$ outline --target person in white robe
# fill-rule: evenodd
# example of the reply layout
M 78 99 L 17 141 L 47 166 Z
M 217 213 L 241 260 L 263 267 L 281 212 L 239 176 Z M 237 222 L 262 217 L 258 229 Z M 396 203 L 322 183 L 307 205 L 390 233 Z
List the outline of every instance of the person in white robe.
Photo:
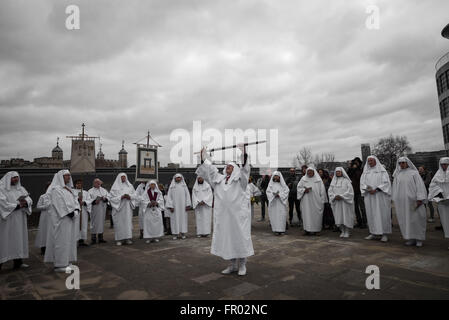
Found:
M 429 191 L 428 200 L 436 203 L 438 207 L 438 211 L 443 229 L 445 238 L 449 238 L 449 172 L 448 168 L 449 164 L 449 157 L 442 157 L 439 162 L 439 168 L 432 180 L 429 186 Z
M 120 246 L 124 243 L 129 245 L 132 244 L 132 235 L 133 223 L 132 225 L 133 210 L 135 209 L 138 198 L 132 185 L 129 181 L 126 173 L 119 173 L 116 178 L 114 183 L 111 188 L 108 199 L 112 207 L 112 214 L 114 225 L 115 237 L 116 245 Z
M 97 244 L 97 235 L 98 237 L 98 243 L 107 243 L 103 236 L 108 200 L 108 191 L 101 186 L 103 182 L 97 178 L 93 182 L 93 187 L 88 191 L 89 201 L 91 208 L 91 244 Z
M 163 195 L 158 186 L 156 180 L 150 180 L 146 185 L 146 186 L 140 200 L 140 204 L 142 207 L 144 233 L 143 236 L 147 243 L 154 242 L 158 243 L 160 238 L 164 235 L 163 219 L 162 212 L 164 209 L 164 200 Z
M 266 191 L 267 196 L 269 203 L 268 209 L 270 222 L 272 231 L 278 235 L 282 235 L 285 234 L 287 223 L 288 202 L 288 198 L 290 190 L 284 180 L 282 173 L 276 170 L 272 175 Z
M 19 174 L 13 170 L 5 174 L 0 181 L 0 270 L 4 262 L 13 260 L 14 269 L 25 268 L 29 266 L 23 263 L 23 259 L 27 259 L 29 255 L 28 240 L 27 215 L 31 215 L 32 209 L 32 201 L 28 193 L 25 188 L 21 186 Z
M 262 196 L 262 192 L 260 190 L 253 182 L 252 177 L 249 177 L 249 179 L 246 191 L 247 195 L 248 200 L 249 198 L 251 209 L 251 221 L 253 220 L 254 216 L 254 204 L 256 201 L 256 197 L 258 197 Z
M 367 219 L 370 235 L 365 238 L 367 240 L 379 239 L 383 242 L 388 242 L 388 237 L 387 235 L 392 233 L 391 214 L 391 184 L 388 172 L 386 170 L 380 162 L 377 157 L 372 155 L 367 158 L 360 181 L 360 187 L 362 196 L 364 197 Z
M 307 167 L 305 175 L 301 179 L 297 186 L 297 196 L 298 200 L 301 200 L 300 206 L 303 224 L 303 228 L 305 232 L 305 235 L 318 235 L 322 228 L 324 205 L 327 201 L 326 189 L 321 178 L 315 168 L 311 167 Z
M 143 232 L 144 230 L 144 216 L 143 211 L 144 207 L 143 205 L 141 206 L 139 201 L 135 204 L 139 207 L 138 214 L 138 220 L 139 224 L 140 234 L 139 238 L 142 239 L 144 238 Z M 136 196 L 139 200 L 140 199 L 144 196 L 146 186 L 146 182 L 142 182 L 137 186 L 136 191 Z
M 73 182 L 69 170 L 60 170 L 54 176 L 51 184 L 47 190 L 47 193 L 50 194 L 51 201 L 50 216 L 52 221 L 51 240 L 47 241 L 47 245 L 44 260 L 44 262 L 49 262 L 54 264 L 55 271 L 63 273 L 67 272 L 71 272 L 71 263 L 77 261 L 77 230 L 76 217 L 80 212 L 80 207 L 78 198 L 73 191 Z
M 337 167 L 328 190 L 329 200 L 332 208 L 335 224 L 341 231 L 340 237 L 345 238 L 350 238 L 350 232 L 354 226 L 354 219 L 355 215 L 354 208 L 354 192 L 351 180 L 345 170 L 341 167 Z
M 192 190 L 192 206 L 195 211 L 196 231 L 198 237 L 206 237 L 211 234 L 212 216 L 213 192 L 211 187 L 208 182 L 204 181 L 204 177 L 198 176 L 195 182 L 194 186 Z
M 214 207 L 213 230 L 211 249 L 211 253 L 231 262 L 231 264 L 221 273 L 230 274 L 237 271 L 240 276 L 246 275 L 247 270 L 246 265 L 248 257 L 254 255 L 254 251 L 251 236 L 251 218 L 250 203 L 247 197 L 246 190 L 250 172 L 250 168 L 247 154 L 242 151 L 243 160 L 243 164 L 241 168 L 233 162 L 228 163 L 224 169 L 222 174 L 218 173 L 218 169 L 206 158 L 206 151 L 203 147 L 201 154 L 201 160 L 202 164 L 197 168 L 196 174 L 202 177 L 210 184 L 214 191 Z M 239 148 L 244 149 L 243 145 L 239 145 Z
M 425 204 L 427 201 L 427 192 L 423 181 L 415 165 L 406 157 L 400 157 L 397 161 L 396 168 L 393 174 L 392 197 L 395 206 L 395 210 L 402 236 L 406 241 L 407 246 L 415 245 L 420 248 L 425 239 L 427 216 Z
M 77 226 L 77 237 L 79 246 L 88 246 L 87 242 L 86 244 L 87 238 L 89 217 L 91 209 L 91 204 L 89 195 L 87 191 L 83 189 L 83 180 L 79 179 L 75 181 L 75 187 L 73 191 L 78 200 L 80 204 L 80 213 L 75 219 Z
M 170 212 L 170 220 L 171 230 L 173 237 L 173 241 L 181 237 L 181 239 L 186 239 L 186 234 L 188 231 L 188 217 L 187 210 L 191 210 L 191 200 L 189 191 L 184 179 L 184 177 L 180 174 L 175 174 L 169 187 L 167 196 L 166 207 Z
M 50 213 L 51 201 L 50 194 L 46 193 L 41 195 L 36 206 L 36 207 L 40 212 L 39 222 L 38 227 L 38 231 L 35 240 L 35 246 L 41 250 L 41 255 L 45 255 L 47 240 L 50 240 L 50 231 L 52 227 Z M 46 189 L 47 190 L 51 183 L 48 183 Z

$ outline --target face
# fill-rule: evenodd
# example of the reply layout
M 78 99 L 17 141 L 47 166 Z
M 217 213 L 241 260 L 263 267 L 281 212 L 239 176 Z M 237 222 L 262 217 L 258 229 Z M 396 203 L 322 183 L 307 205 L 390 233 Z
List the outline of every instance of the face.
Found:
M 180 177 L 176 177 L 175 180 L 176 183 L 180 183 L 182 180 L 182 178 Z
M 308 170 L 307 172 L 307 176 L 311 178 L 312 177 L 313 177 L 315 173 L 314 172 L 313 170 Z
M 318 172 L 321 178 L 322 176 L 323 178 L 324 173 L 323 170 L 319 170 Z
M 122 183 L 126 182 L 127 179 L 125 175 L 122 175 L 121 177 L 121 181 Z
M 234 167 L 231 165 L 227 165 L 226 169 L 226 173 L 228 176 L 232 174 Z
M 71 176 L 70 174 L 65 174 L 64 176 L 63 174 L 64 183 L 67 184 L 70 182 Z
M 296 173 L 294 168 L 291 168 L 290 170 L 290 174 L 292 175 L 296 175 L 294 174 Z
M 307 167 L 305 165 L 304 167 L 303 165 L 302 170 L 303 175 L 306 174 Z
M 418 168 L 418 170 L 420 174 L 424 173 L 424 169 L 422 166 Z
M 198 182 L 199 184 L 203 184 L 204 180 L 202 177 L 198 177 Z
M 443 171 L 446 171 L 448 167 L 448 164 L 441 164 L 441 169 L 442 167 Z
M 376 165 L 376 160 L 373 158 L 368 158 L 368 159 L 367 161 L 370 167 L 375 167 Z
M 82 181 L 77 181 L 76 184 L 76 189 L 82 189 L 82 184 L 83 186 Z
M 336 176 L 338 177 L 342 177 L 343 175 L 342 171 L 336 171 Z
M 276 174 L 273 178 L 273 181 L 276 182 L 280 182 L 280 177 L 277 175 Z
M 19 182 L 19 178 L 17 175 L 16 177 L 12 177 L 11 180 L 11 185 L 15 185 Z
M 154 190 L 156 188 L 156 184 L 152 183 L 150 185 L 151 190 Z
M 407 162 L 400 162 L 399 164 L 401 169 L 405 169 L 409 167 Z
M 95 179 L 93 185 L 94 183 L 94 187 L 96 188 L 99 188 L 101 185 L 101 181 L 99 179 Z

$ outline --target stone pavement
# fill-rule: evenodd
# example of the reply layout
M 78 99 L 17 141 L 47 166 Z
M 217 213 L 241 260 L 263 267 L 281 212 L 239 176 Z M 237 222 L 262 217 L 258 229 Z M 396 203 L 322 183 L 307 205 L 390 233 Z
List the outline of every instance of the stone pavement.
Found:
M 449 299 L 449 241 L 444 239 L 442 232 L 434 229 L 439 222 L 428 224 L 428 239 L 422 248 L 405 247 L 398 228 L 395 224 L 390 242 L 386 244 L 376 241 L 363 240 L 369 231 L 357 229 L 349 240 L 342 240 L 337 232 L 325 231 L 319 236 L 304 236 L 301 228 L 290 228 L 287 235 L 279 237 L 272 234 L 268 222 L 253 222 L 252 237 L 256 255 L 248 259 L 248 276 L 241 277 L 237 275 L 223 276 L 219 272 L 227 266 L 225 261 L 210 254 L 211 238 L 195 238 L 194 215 L 190 211 L 189 216 L 190 231 L 186 240 L 173 240 L 168 235 L 158 244 L 147 244 L 138 238 L 137 216 L 133 218 L 135 242 L 132 246 L 115 246 L 113 242 L 113 229 L 109 229 L 109 221 L 106 222 L 105 238 L 109 243 L 78 249 L 78 266 L 80 270 L 80 290 L 68 290 L 65 286 L 66 274 L 57 274 L 52 271 L 52 266 L 43 263 L 39 250 L 33 246 L 36 230 L 30 230 L 30 258 L 26 261 L 30 266 L 28 270 L 11 271 L 12 262 L 6 263 L 0 273 L 0 299 L 305 299 Z M 367 265 L 377 265 L 380 269 L 380 290 L 366 290 L 365 281 L 368 276 L 365 272 Z M 256 206 L 255 216 L 260 217 L 260 210 Z

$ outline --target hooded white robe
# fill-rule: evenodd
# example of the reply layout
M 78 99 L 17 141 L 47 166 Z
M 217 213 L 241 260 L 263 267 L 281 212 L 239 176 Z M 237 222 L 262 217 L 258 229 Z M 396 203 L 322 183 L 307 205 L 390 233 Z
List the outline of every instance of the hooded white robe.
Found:
M 232 162 L 228 164 L 234 167 L 233 171 L 226 184 L 226 166 L 223 170 L 223 174 L 219 174 L 217 168 L 206 161 L 198 167 L 196 174 L 203 177 L 213 187 L 214 193 L 214 201 L 213 234 L 211 248 L 211 253 L 221 257 L 226 260 L 241 258 L 245 258 L 254 255 L 254 251 L 251 236 L 251 218 L 250 203 L 246 194 L 246 190 L 250 173 L 249 158 L 244 166 L 240 169 L 236 164 Z
M 144 212 L 143 214 L 144 205 L 141 205 L 139 200 L 135 203 L 137 204 L 135 205 L 139 207 L 138 211 L 138 215 L 139 229 L 142 230 L 144 229 Z M 142 182 L 137 187 L 135 192 L 138 199 L 140 199 L 144 196 L 146 187 L 146 184 Z
M 269 202 L 268 210 L 271 227 L 273 232 L 279 232 L 284 233 L 286 229 L 287 218 L 289 189 L 284 180 L 282 173 L 276 170 L 272 175 L 268 186 L 266 192 L 267 198 Z M 274 176 L 280 176 L 280 182 L 274 182 L 273 179 Z
M 157 184 L 155 180 L 150 180 L 146 185 L 146 186 L 140 200 L 140 206 L 142 207 L 143 221 L 144 238 L 149 239 L 162 237 L 164 234 L 163 221 L 162 212 L 164 209 L 164 198 L 162 193 L 159 189 Z M 148 192 L 151 192 L 152 194 L 157 193 L 157 199 L 156 197 L 157 206 L 150 206 L 151 202 Z M 153 182 L 156 186 L 154 190 L 150 190 L 150 186 Z
M 381 164 L 377 157 L 373 156 L 367 157 L 376 159 L 376 165 L 372 167 L 366 162 L 360 181 L 360 187 L 362 196 L 364 196 L 364 200 L 369 230 L 371 234 L 375 235 L 392 234 L 391 215 L 391 184 L 389 176 L 385 168 Z M 369 193 L 369 188 L 374 189 L 380 189 L 373 195 Z
M 73 192 L 73 182 L 71 177 L 69 184 L 65 185 L 63 175 L 71 173 L 67 170 L 61 170 L 54 175 L 51 185 L 47 190 L 47 194 L 50 194 L 51 200 L 50 215 L 52 223 L 52 227 L 50 239 L 47 243 L 44 262 L 53 262 L 55 268 L 66 267 L 72 262 L 77 261 L 77 230 L 76 217 L 79 213 L 80 208 L 78 198 Z M 73 218 L 66 216 L 72 212 L 76 213 Z
M 397 162 L 396 169 L 393 175 L 392 198 L 394 202 L 396 215 L 402 235 L 405 240 L 415 239 L 416 240 L 425 240 L 426 228 L 426 208 L 424 204 L 427 200 L 427 192 L 423 181 L 418 171 L 412 162 L 406 157 L 400 157 Z M 402 162 L 408 162 L 408 168 L 404 169 L 401 169 L 399 163 Z M 416 203 L 419 200 L 423 201 L 423 205 L 417 208 Z
M 138 200 L 134 188 L 128 179 L 126 173 L 119 173 L 117 176 L 109 194 L 109 198 L 108 199 L 112 207 L 112 216 L 114 224 L 115 240 L 118 241 L 132 239 L 132 235 L 133 223 L 132 225 L 133 210 L 135 207 Z M 121 197 L 126 194 L 130 195 L 130 200 Z M 121 179 L 122 175 L 126 177 L 126 181 L 122 183 Z
M 429 201 L 433 201 L 437 203 L 438 207 L 438 211 L 443 229 L 444 230 L 445 238 L 449 238 L 449 174 L 449 167 L 445 172 L 440 165 L 444 164 L 449 164 L 449 157 L 445 157 L 440 159 L 439 164 L 439 169 L 433 178 L 429 187 L 429 193 L 428 197 Z M 439 193 L 442 193 L 443 199 L 438 198 Z
M 327 197 L 324 184 L 317 171 L 313 168 L 309 167 L 306 172 L 310 170 L 314 170 L 314 176 L 310 178 L 307 174 L 303 176 L 297 186 L 297 197 L 301 202 L 300 206 L 303 223 L 303 229 L 308 232 L 320 232 L 322 228 L 324 205 L 327 201 Z M 306 188 L 312 188 L 308 193 L 304 193 Z
M 98 197 L 103 198 L 103 197 L 108 198 L 108 191 L 100 186 L 99 188 L 92 187 L 88 192 L 89 200 L 91 207 L 91 213 L 90 211 L 91 219 L 91 234 L 103 234 L 104 230 L 104 226 L 107 208 L 107 201 L 101 201 L 97 204 L 94 204 Z
M 82 193 L 83 204 L 81 210 L 80 215 L 77 216 L 75 222 L 77 226 L 77 240 L 87 240 L 88 222 L 89 217 L 91 209 L 91 205 L 90 198 L 88 192 L 84 190 L 74 189 L 73 188 L 73 192 L 77 200 L 81 191 Z
M 173 178 L 168 191 L 166 205 L 165 207 L 168 209 L 173 208 L 175 212 L 171 212 L 171 210 L 167 210 L 170 216 L 171 231 L 174 236 L 180 233 L 188 233 L 188 217 L 186 207 L 191 207 L 191 201 L 189 191 L 182 175 L 177 173 Z M 175 182 L 175 177 L 181 177 L 182 179 L 180 183 Z
M 205 181 L 201 184 L 198 183 L 198 177 L 192 191 L 192 206 L 195 210 L 196 226 L 196 231 L 197 235 L 207 235 L 211 234 L 212 214 L 213 193 L 211 187 L 207 181 Z M 203 201 L 205 205 L 199 205 Z
M 330 203 L 332 208 L 334 218 L 336 226 L 344 226 L 352 229 L 354 225 L 354 192 L 351 181 L 345 170 L 341 167 L 337 167 L 334 172 L 339 171 L 343 173 L 342 177 L 337 177 L 335 173 L 333 178 L 328 191 Z M 335 199 L 337 195 L 343 199 L 339 200 Z
M 39 199 L 36 207 L 40 212 L 38 230 L 35 241 L 35 246 L 39 248 L 46 247 L 47 239 L 50 240 L 51 231 L 52 226 L 51 217 L 50 207 L 51 209 L 51 199 L 50 194 L 44 193 L 46 194 L 41 195 Z
M 29 253 L 28 248 L 28 240 L 27 215 L 31 215 L 32 209 L 32 201 L 27 192 L 20 184 L 20 176 L 16 171 L 11 171 L 6 173 L 0 181 L 0 264 L 10 260 L 28 258 Z M 29 207 L 16 209 L 17 205 L 19 204 L 18 200 L 23 195 Z M 15 186 L 11 185 L 11 177 L 19 177 L 19 181 Z

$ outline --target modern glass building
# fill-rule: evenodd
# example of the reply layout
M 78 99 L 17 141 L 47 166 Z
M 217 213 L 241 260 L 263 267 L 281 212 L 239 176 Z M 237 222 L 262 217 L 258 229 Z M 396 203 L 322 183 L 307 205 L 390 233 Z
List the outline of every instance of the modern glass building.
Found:
M 436 64 L 436 80 L 439 100 L 440 112 L 442 124 L 443 133 L 445 149 L 449 151 L 449 52 L 440 58 Z M 449 39 L 449 24 L 442 30 L 442 36 Z

